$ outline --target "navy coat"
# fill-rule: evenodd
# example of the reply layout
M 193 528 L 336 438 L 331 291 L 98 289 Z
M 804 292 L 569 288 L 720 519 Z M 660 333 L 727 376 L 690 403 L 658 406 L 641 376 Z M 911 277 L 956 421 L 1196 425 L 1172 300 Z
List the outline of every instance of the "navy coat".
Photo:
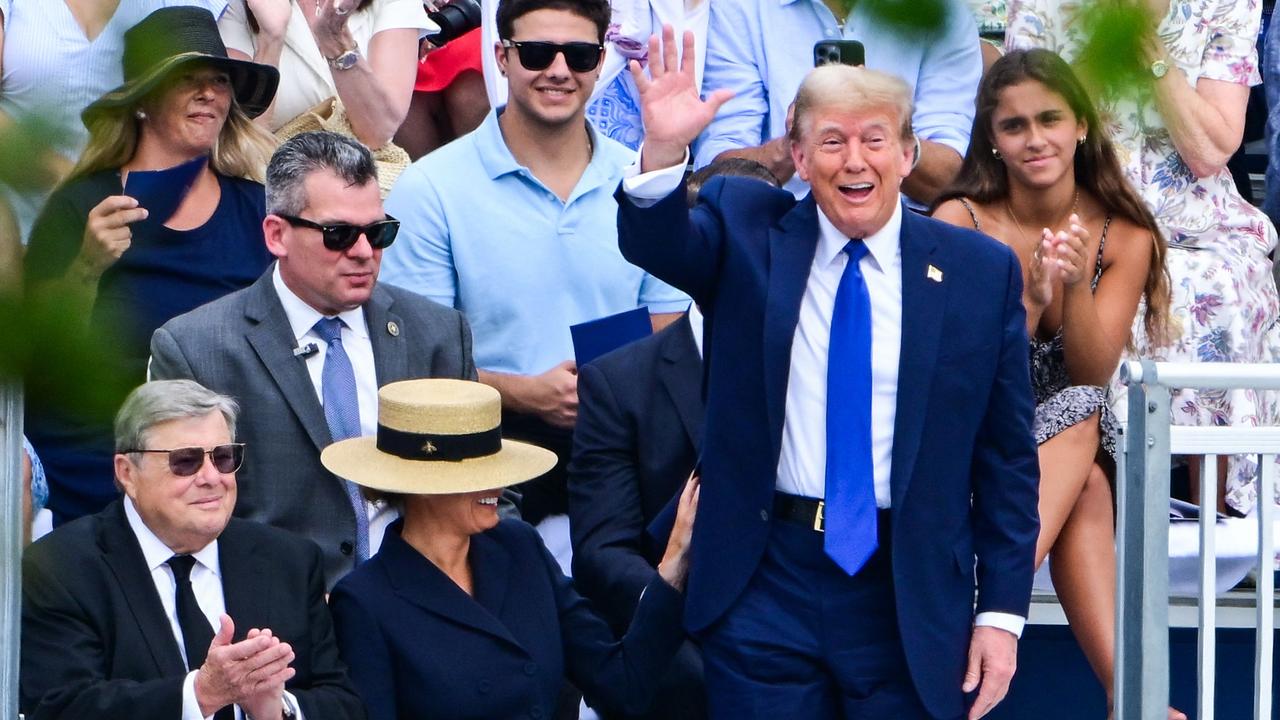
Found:
M 417 719 L 447 720 L 521 718 L 552 718 L 563 680 L 567 677 L 594 705 L 636 713 L 647 706 L 654 686 L 683 639 L 681 619 L 682 596 L 660 579 L 648 585 L 630 632 L 619 642 L 566 578 L 534 529 L 520 520 L 502 520 L 495 528 L 472 537 L 469 554 L 475 597 L 467 594 L 443 572 L 400 537 L 401 520 L 389 527 L 378 554 L 338 582 L 330 598 L 341 656 L 349 662 L 351 676 L 372 720 Z
M 940 717 L 960 716 L 964 709 L 962 683 L 977 594 L 977 610 L 1027 614 L 1038 524 L 1038 461 L 1031 426 L 1033 416 L 1020 265 L 1011 250 L 988 237 L 903 210 L 901 233 L 902 287 L 901 348 L 891 472 L 892 560 L 901 638 L 912 677 L 926 707 Z M 791 347 L 820 232 L 815 202 L 746 178 L 714 178 L 703 187 L 697 207 L 687 210 L 684 186 L 644 209 L 619 190 L 619 243 L 625 258 L 688 294 L 701 306 L 710 329 L 707 413 L 702 456 L 703 485 L 693 540 L 686 621 L 692 631 L 707 628 L 729 608 L 753 575 L 767 544 L 781 443 Z

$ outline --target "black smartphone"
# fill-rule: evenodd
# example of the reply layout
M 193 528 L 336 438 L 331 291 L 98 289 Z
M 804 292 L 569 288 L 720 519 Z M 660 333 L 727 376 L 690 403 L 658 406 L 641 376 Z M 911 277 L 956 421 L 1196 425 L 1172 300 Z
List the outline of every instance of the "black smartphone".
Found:
M 840 64 L 860 66 L 865 65 L 865 47 L 860 41 L 843 39 L 835 40 L 828 39 L 814 43 L 814 67 L 829 64 Z

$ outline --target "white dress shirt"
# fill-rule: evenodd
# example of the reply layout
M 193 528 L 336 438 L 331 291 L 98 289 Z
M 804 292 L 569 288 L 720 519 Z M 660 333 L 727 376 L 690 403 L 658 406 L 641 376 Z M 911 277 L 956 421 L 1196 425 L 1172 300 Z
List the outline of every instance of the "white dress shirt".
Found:
M 692 333 L 694 343 L 700 358 L 704 357 L 704 353 L 703 346 L 704 318 L 699 308 L 696 303 L 690 303 L 687 313 L 689 323 Z
M 819 209 L 819 232 L 818 245 L 805 288 L 791 350 L 782 439 L 775 486 L 777 491 L 813 498 L 825 498 L 827 372 L 830 329 L 836 291 L 849 257 L 842 251 L 848 240 Z M 869 251 L 859 262 L 871 300 L 872 342 L 872 453 L 875 499 L 880 509 L 891 507 L 890 476 L 901 342 L 902 298 L 900 235 L 903 207 L 899 202 L 885 226 L 864 240 Z M 640 174 L 638 160 L 624 173 L 623 189 L 639 207 L 650 205 L 678 188 L 686 164 Z M 974 624 L 995 626 L 1020 636 L 1026 619 L 1010 613 L 984 612 L 976 616 Z
M 130 498 L 125 497 L 123 502 L 128 522 L 141 547 L 146 564 L 185 664 L 187 656 L 176 608 L 176 582 L 172 569 L 166 562 L 176 554 L 146 526 Z M 216 634 L 225 608 L 217 539 L 191 555 L 196 561 L 190 573 L 190 580 L 197 603 Z M 192 670 L 185 677 L 182 693 L 182 720 L 211 720 L 213 715 L 203 716 L 200 712 L 194 686 L 197 670 Z M 284 696 L 285 707 L 299 718 L 303 717 L 296 698 L 286 690 Z M 245 716 L 239 706 L 235 706 L 235 715 L 238 720 L 244 720 Z
M 372 344 L 361 306 L 337 315 L 344 323 L 341 333 L 342 344 L 350 361 L 355 376 L 361 432 L 364 437 L 376 435 L 378 388 Z M 325 316 L 298 297 L 284 283 L 277 263 L 273 270 L 273 283 L 299 348 L 314 344 L 317 350 L 305 358 L 306 368 L 318 398 L 323 406 L 322 373 L 328 345 L 314 329 L 315 323 Z M 400 515 L 395 508 L 383 501 L 373 502 L 366 501 L 366 510 L 369 520 L 369 551 L 371 556 L 377 552 L 387 526 Z

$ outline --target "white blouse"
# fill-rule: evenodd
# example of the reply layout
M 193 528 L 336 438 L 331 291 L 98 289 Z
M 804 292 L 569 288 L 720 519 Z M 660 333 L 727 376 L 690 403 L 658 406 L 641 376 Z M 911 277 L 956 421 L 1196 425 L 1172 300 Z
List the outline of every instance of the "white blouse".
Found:
M 295 2 L 285 36 L 285 44 L 278 67 L 281 77 L 272 118 L 272 129 L 277 130 L 295 117 L 337 93 L 328 63 L 321 54 L 302 11 Z M 374 0 L 369 6 L 351 16 L 348 26 L 361 54 L 367 57 L 371 40 L 379 31 L 412 27 L 420 32 L 437 30 L 428 18 L 422 0 Z M 253 57 L 256 50 L 256 40 L 247 20 L 245 0 L 230 0 L 227 10 L 219 22 L 219 29 L 227 47 Z

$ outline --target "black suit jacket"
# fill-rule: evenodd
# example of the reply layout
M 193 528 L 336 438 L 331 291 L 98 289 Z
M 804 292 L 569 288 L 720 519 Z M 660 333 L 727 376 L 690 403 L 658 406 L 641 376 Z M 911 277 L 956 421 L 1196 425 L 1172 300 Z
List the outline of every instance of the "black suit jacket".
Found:
M 503 520 L 495 528 L 471 537 L 468 559 L 474 583 L 472 596 L 400 537 L 400 520 L 389 528 L 379 552 L 337 584 L 331 599 L 340 647 L 372 720 L 486 720 L 551 717 L 566 676 L 592 702 L 637 712 L 647 705 L 659 677 L 682 641 L 681 616 L 682 596 L 659 578 L 649 586 L 632 632 L 619 641 L 574 588 L 533 528 L 519 520 Z
M 181 694 L 186 667 L 136 538 L 128 524 L 121 500 L 101 512 L 66 524 L 28 548 L 23 559 L 21 670 L 20 708 L 30 720 L 176 719 L 181 716 Z M 365 717 L 363 709 L 338 655 L 330 615 L 325 603 L 321 555 L 314 543 L 266 526 L 233 518 L 219 538 L 218 548 L 226 610 L 236 625 L 235 641 L 242 640 L 250 627 L 267 628 L 294 648 L 296 675 L 287 684 L 308 720 L 335 720 Z
M 344 483 L 320 464 L 320 451 L 332 441 L 324 412 L 303 360 L 294 355 L 295 337 L 268 271 L 253 285 L 167 322 L 152 337 L 150 370 L 152 379 L 193 379 L 208 388 L 235 398 L 246 411 L 238 422 L 237 439 L 247 444 L 244 465 L 237 475 L 239 491 L 235 515 L 299 533 L 319 544 L 325 558 L 326 588 L 352 569 L 356 519 Z M 429 377 L 475 379 L 470 330 L 462 314 L 408 291 L 379 283 L 363 308 L 374 357 L 377 386 L 403 380 Z
M 654 577 L 666 543 L 651 538 L 645 529 L 682 488 L 695 464 L 701 441 L 704 410 L 701 391 L 702 365 L 687 315 L 656 334 L 605 355 L 578 369 L 579 415 L 575 429 L 573 457 L 569 467 L 570 518 L 573 547 L 573 573 L 576 586 L 595 603 L 616 628 L 623 629 L 630 623 L 641 591 Z

